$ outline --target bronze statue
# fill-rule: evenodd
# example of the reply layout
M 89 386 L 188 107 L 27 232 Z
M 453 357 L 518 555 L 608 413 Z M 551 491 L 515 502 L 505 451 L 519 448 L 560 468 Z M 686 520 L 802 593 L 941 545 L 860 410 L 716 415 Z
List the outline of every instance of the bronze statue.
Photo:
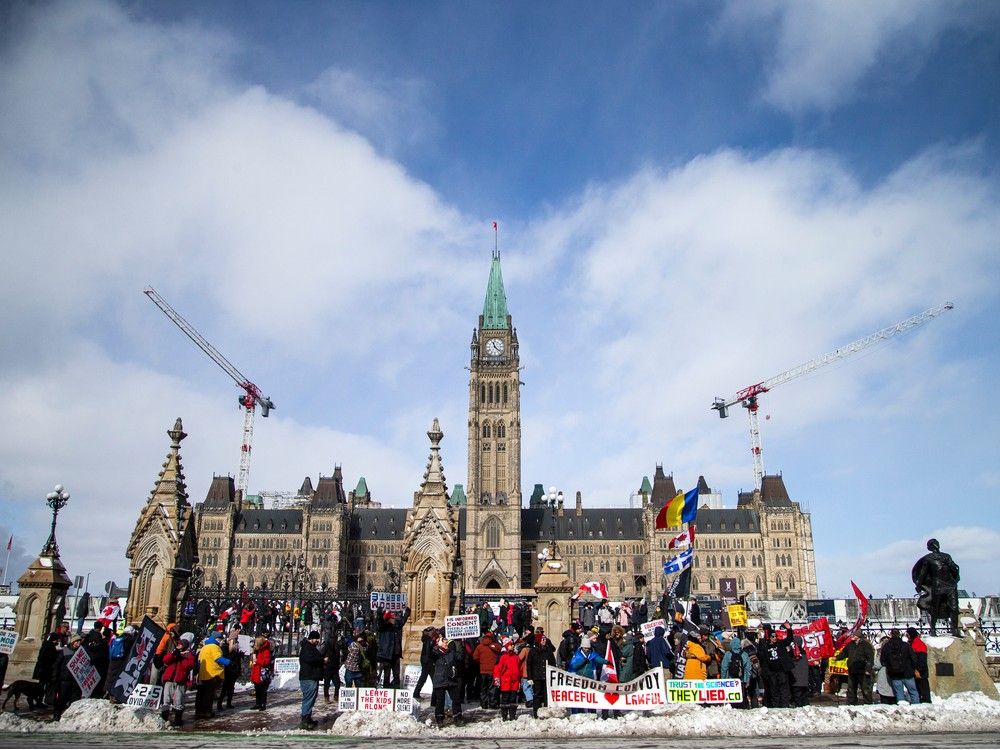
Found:
M 927 543 L 928 553 L 918 560 L 912 569 L 912 579 L 918 594 L 917 607 L 926 614 L 930 622 L 930 635 L 936 635 L 936 621 L 942 618 L 950 621 L 952 635 L 960 636 L 958 624 L 958 595 L 959 567 L 948 554 L 940 552 L 940 546 L 938 540 L 931 538 Z

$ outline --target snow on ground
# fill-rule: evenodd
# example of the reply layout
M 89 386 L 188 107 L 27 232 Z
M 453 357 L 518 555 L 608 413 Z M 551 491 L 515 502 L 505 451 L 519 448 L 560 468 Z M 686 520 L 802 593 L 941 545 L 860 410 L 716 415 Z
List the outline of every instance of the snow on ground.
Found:
M 855 734 L 887 734 L 904 730 L 908 733 L 1000 731 L 1000 703 L 977 693 L 961 693 L 935 704 L 890 706 L 884 705 L 745 710 L 736 715 L 730 706 L 705 708 L 695 705 L 671 705 L 651 715 L 629 712 L 617 719 L 602 721 L 593 714 L 569 715 L 559 709 L 543 710 L 543 718 L 533 719 L 525 708 L 513 725 L 496 719 L 486 722 L 474 722 L 462 727 L 447 725 L 441 730 L 408 716 L 386 712 L 351 712 L 339 717 L 329 732 L 333 734 L 372 737 L 402 737 L 425 736 L 492 738 L 504 739 L 513 736 L 523 738 L 628 736 L 637 737 L 705 736 L 710 737 L 782 737 Z
M 32 733 L 37 732 L 73 732 L 80 731 L 93 733 L 148 732 L 163 731 L 167 726 L 157 712 L 113 704 L 103 699 L 82 699 L 71 704 L 63 714 L 59 722 L 41 722 L 17 716 L 11 713 L 0 714 L 0 732 Z

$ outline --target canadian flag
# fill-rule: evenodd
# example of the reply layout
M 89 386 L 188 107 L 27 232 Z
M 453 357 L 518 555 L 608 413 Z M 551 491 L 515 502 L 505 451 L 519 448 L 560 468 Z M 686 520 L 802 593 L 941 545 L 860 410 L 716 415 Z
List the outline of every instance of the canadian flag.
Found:
M 574 596 L 574 598 L 579 597 L 580 595 L 589 593 L 596 598 L 603 599 L 609 599 L 606 585 L 602 582 L 593 581 L 591 582 L 586 582 L 580 585 L 578 591 Z
M 695 536 L 695 525 L 689 525 L 687 529 L 676 536 L 668 543 L 668 549 L 682 549 L 694 544 Z
M 97 623 L 105 627 L 110 627 L 112 622 L 118 618 L 120 614 L 120 607 L 116 599 L 114 603 L 109 603 L 102 611 L 101 617 L 97 619 Z
M 224 623 L 228 621 L 231 616 L 235 613 L 236 609 L 235 605 L 234 605 L 221 612 L 219 615 L 218 620 L 219 623 Z
M 611 646 L 611 642 L 609 639 L 607 646 L 605 657 L 606 663 L 602 668 L 602 680 L 609 683 L 619 683 L 614 655 Z

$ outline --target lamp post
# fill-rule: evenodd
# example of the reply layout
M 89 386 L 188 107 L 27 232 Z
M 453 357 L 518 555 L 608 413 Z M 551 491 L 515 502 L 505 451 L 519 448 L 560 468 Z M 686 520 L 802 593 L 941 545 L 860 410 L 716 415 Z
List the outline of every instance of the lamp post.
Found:
M 553 486 L 549 488 L 547 495 L 543 495 L 550 510 L 550 537 L 552 545 L 553 556 L 557 548 L 557 528 L 556 515 L 557 507 L 563 503 L 564 499 L 564 493 Z
M 52 510 L 52 520 L 50 534 L 48 539 L 42 551 L 42 556 L 55 557 L 59 556 L 58 546 L 56 540 L 56 528 L 58 512 L 67 504 L 71 496 L 64 488 L 62 484 L 57 484 L 51 492 L 46 496 L 46 503 Z

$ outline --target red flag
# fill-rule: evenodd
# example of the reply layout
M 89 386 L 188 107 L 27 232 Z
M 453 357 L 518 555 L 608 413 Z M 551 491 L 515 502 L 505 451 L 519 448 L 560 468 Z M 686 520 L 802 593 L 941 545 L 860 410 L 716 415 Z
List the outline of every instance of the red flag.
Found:
M 851 580 L 851 585 L 859 603 L 860 615 L 861 624 L 866 619 L 869 605 L 869 600 L 863 593 L 855 583 Z
M 586 582 L 580 585 L 578 591 L 574 596 L 574 599 L 585 593 L 589 593 L 596 598 L 604 599 L 608 599 L 608 594 L 606 585 L 603 582 L 594 581 L 590 582 Z
M 869 602 L 867 598 L 855 583 L 851 580 L 851 585 L 858 600 L 859 606 L 859 615 L 855 623 L 848 631 L 838 638 L 834 646 L 837 651 L 844 647 L 850 640 L 860 629 L 866 620 L 868 610 L 869 606 Z
M 602 668 L 602 678 L 605 682 L 612 683 L 619 683 L 614 656 L 611 645 L 611 640 L 608 640 L 605 658 L 607 663 Z
M 685 548 L 694 543 L 695 537 L 695 525 L 690 525 L 687 529 L 680 534 L 674 537 L 668 544 L 668 549 Z
M 492 224 L 493 229 L 496 231 L 498 230 L 498 225 L 496 221 L 493 221 Z

